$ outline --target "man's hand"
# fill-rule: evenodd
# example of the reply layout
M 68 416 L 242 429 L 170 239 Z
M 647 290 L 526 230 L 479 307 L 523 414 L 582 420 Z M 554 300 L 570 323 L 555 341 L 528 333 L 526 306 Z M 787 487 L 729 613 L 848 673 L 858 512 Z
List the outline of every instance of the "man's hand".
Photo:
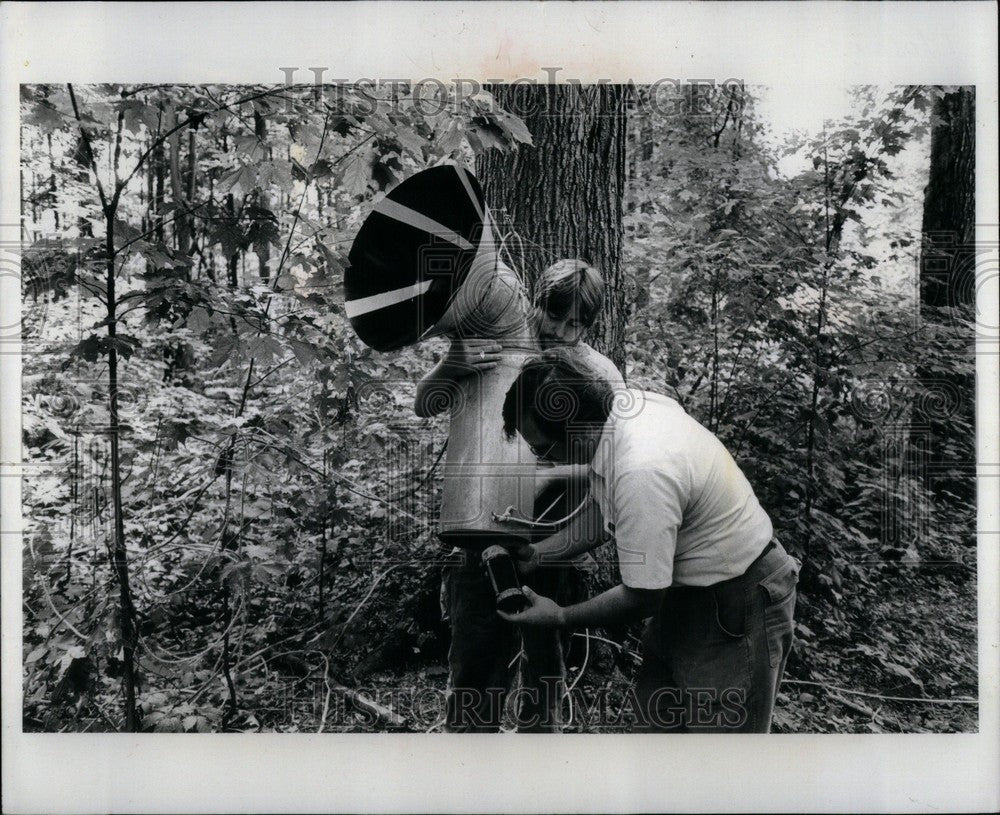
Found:
M 496 367 L 501 359 L 501 345 L 492 339 L 484 339 L 471 338 L 467 339 L 456 339 L 452 343 L 445 361 L 448 366 L 457 372 L 466 374 L 473 373 L 481 373 Z
M 507 621 L 520 625 L 559 627 L 564 626 L 563 608 L 549 598 L 538 595 L 527 586 L 523 586 L 522 590 L 530 604 L 528 608 L 516 614 L 509 614 L 498 610 L 498 614 Z
M 532 544 L 527 544 L 514 552 L 515 563 L 518 571 L 522 576 L 529 576 L 535 572 L 538 568 L 540 563 L 539 551 Z

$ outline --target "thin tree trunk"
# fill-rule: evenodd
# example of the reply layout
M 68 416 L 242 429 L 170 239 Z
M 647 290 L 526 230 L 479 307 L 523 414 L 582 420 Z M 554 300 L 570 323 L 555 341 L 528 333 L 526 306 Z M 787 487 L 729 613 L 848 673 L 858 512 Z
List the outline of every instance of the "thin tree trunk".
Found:
M 193 128 L 188 130 L 188 150 L 187 187 L 185 199 L 185 206 L 190 209 L 194 204 L 196 192 L 197 166 L 197 141 L 196 132 Z M 196 219 L 193 211 L 181 217 L 186 225 L 186 233 L 188 241 L 188 247 L 186 255 L 190 255 L 193 250 L 196 240 L 195 235 Z
M 714 433 L 718 428 L 719 361 L 719 294 L 716 276 L 713 274 L 711 297 L 711 312 L 713 341 L 712 364 L 710 387 L 709 427 Z
M 325 510 L 321 520 L 321 541 L 318 571 L 318 615 L 320 620 L 325 620 L 325 585 L 326 579 L 325 570 L 327 551 L 328 510 Z M 329 485 L 328 472 L 328 451 L 324 448 L 323 457 L 323 483 Z
M 271 255 L 269 242 L 265 240 L 255 241 L 254 250 L 258 260 L 259 270 L 259 276 L 262 282 L 266 284 L 270 282 L 270 269 L 269 264 Z M 261 190 L 259 194 L 259 205 L 262 209 L 269 210 L 271 205 L 270 199 L 267 193 Z
M 925 193 L 922 229 L 921 299 L 924 306 L 949 306 L 970 307 L 974 302 L 974 290 L 963 277 L 970 271 L 961 264 L 963 249 L 967 252 L 975 241 L 975 87 L 968 87 L 945 95 L 936 102 L 934 112 L 938 121 L 932 131 L 929 181 Z
M 846 192 L 834 211 L 832 197 L 832 185 L 828 155 L 824 150 L 824 167 L 825 205 L 824 211 L 825 225 L 825 256 L 813 342 L 813 369 L 807 425 L 806 456 L 806 481 L 804 505 L 804 515 L 805 527 L 803 545 L 803 553 L 808 560 L 813 536 L 812 514 L 815 492 L 816 425 L 818 418 L 818 405 L 820 390 L 820 371 L 823 363 L 822 346 L 829 286 L 829 277 L 833 264 L 834 254 L 838 251 L 845 217 L 841 209 L 850 196 L 852 187 Z
M 165 176 L 165 162 L 163 146 L 161 142 L 154 151 L 152 158 L 155 166 L 155 202 L 153 208 L 154 216 L 157 220 L 156 231 L 156 240 L 161 243 L 165 241 L 164 224 L 161 216 L 163 208 Z
M 269 263 L 270 259 L 270 244 L 266 241 L 256 241 L 254 250 L 258 260 L 258 273 L 262 282 L 268 283 L 270 279 Z M 259 112 L 255 111 L 254 115 L 255 135 L 264 147 L 267 159 L 271 159 L 271 149 L 267 142 L 267 133 L 266 120 Z M 264 210 L 270 210 L 270 200 L 266 191 L 262 188 L 259 192 L 258 206 Z M 322 219 L 322 212 L 319 217 Z
M 58 233 L 59 227 L 59 208 L 58 203 L 56 175 L 52 147 L 52 136 L 50 132 L 47 136 L 47 141 L 49 153 L 49 166 L 50 170 L 49 185 L 50 193 L 52 197 L 51 206 L 51 210 L 54 216 L 54 223 L 55 229 Z
M 239 284 L 239 260 L 240 252 L 236 250 L 227 260 L 227 264 L 229 276 L 229 281 L 232 288 L 237 288 Z M 235 221 L 236 215 L 234 197 L 231 193 L 226 196 L 226 204 L 229 217 Z
M 73 552 L 76 538 L 76 523 L 78 512 L 80 469 L 79 442 L 79 431 L 74 431 L 73 436 L 73 467 L 70 484 L 71 493 L 70 498 L 71 511 L 70 516 L 70 540 L 66 558 L 66 583 L 68 587 L 71 576 Z
M 818 417 L 818 404 L 820 385 L 818 370 L 820 362 L 820 345 L 823 333 L 828 285 L 828 271 L 825 266 L 819 306 L 817 312 L 817 320 L 814 338 L 814 364 L 817 369 L 813 372 L 807 428 L 806 453 L 806 485 L 804 505 L 805 531 L 803 543 L 803 553 L 808 559 L 813 535 L 812 516 L 815 488 L 816 421 Z
M 109 409 L 109 432 L 111 452 L 112 499 L 114 532 L 111 560 L 120 590 L 120 627 L 122 639 L 124 696 L 125 700 L 126 730 L 136 733 L 139 725 L 136 706 L 135 651 L 136 645 L 135 610 L 130 587 L 125 536 L 120 455 L 119 447 L 120 431 L 118 391 L 117 310 L 115 264 L 115 225 L 122 188 L 118 182 L 118 155 L 116 151 L 114 168 L 115 188 L 111 198 L 107 196 L 98 171 L 89 136 L 83 123 L 72 84 L 66 85 L 79 128 L 84 149 L 80 151 L 93 173 L 105 221 L 106 299 L 107 306 Z
M 155 200 L 154 171 L 152 162 L 148 162 L 145 169 L 146 183 L 145 200 L 146 206 L 146 210 L 143 222 L 143 232 L 147 231 L 152 228 L 155 215 Z
M 181 169 L 180 143 L 181 135 L 179 130 L 168 137 L 170 149 L 169 169 L 172 197 L 174 205 L 179 211 L 188 209 L 190 205 L 185 190 Z M 191 237 L 188 215 L 179 215 L 173 219 L 174 227 L 176 249 L 185 256 L 190 255 Z M 168 104 L 164 120 L 167 131 L 173 128 L 177 125 L 175 109 L 172 104 Z
M 124 525 L 119 444 L 120 434 L 118 395 L 119 384 L 118 369 L 118 352 L 115 344 L 117 329 L 114 254 L 114 211 L 107 212 L 106 235 L 107 269 L 107 324 L 110 347 L 108 355 L 108 367 L 112 492 L 114 519 L 114 538 L 113 563 L 120 589 L 120 605 L 123 659 L 123 677 L 125 696 L 126 731 L 138 732 L 136 704 L 135 657 L 136 639 L 134 606 L 130 588 Z

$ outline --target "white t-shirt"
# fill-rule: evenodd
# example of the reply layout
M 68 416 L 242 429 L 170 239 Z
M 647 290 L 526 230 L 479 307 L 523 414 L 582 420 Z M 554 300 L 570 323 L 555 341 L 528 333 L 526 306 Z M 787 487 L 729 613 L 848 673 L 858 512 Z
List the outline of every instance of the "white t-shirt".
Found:
M 754 494 L 753 489 L 723 444 L 709 431 L 688 415 L 675 400 L 654 393 L 630 389 L 616 401 L 616 408 L 605 425 L 590 471 L 591 490 L 600 507 L 608 529 L 615 536 L 623 584 L 635 588 L 659 589 L 672 585 L 705 586 L 743 574 L 774 534 L 771 521 Z

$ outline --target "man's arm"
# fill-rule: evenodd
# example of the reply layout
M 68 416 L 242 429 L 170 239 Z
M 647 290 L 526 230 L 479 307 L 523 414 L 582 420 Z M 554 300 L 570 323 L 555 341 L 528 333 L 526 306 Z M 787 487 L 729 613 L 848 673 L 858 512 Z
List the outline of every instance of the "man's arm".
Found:
M 525 610 L 516 614 L 499 613 L 505 620 L 522 625 L 580 628 L 603 626 L 646 617 L 656 612 L 662 600 L 663 589 L 636 589 L 621 584 L 578 604 L 562 607 L 549 598 L 538 595 L 526 586 L 522 588 L 531 605 Z
M 586 481 L 589 471 L 589 464 L 550 464 L 539 462 L 536 479 L 536 494 L 555 482 Z
M 601 545 L 606 539 L 602 527 L 602 518 L 597 504 L 589 494 L 586 499 L 586 506 L 560 530 L 548 537 L 536 543 L 527 545 L 517 552 L 522 573 L 531 572 L 540 565 L 568 561 Z
M 421 378 L 417 385 L 413 410 L 418 417 L 427 418 L 439 414 L 449 407 L 455 384 L 466 376 L 481 373 L 496 367 L 501 358 L 501 347 L 495 340 L 483 339 L 454 340 L 446 356 Z

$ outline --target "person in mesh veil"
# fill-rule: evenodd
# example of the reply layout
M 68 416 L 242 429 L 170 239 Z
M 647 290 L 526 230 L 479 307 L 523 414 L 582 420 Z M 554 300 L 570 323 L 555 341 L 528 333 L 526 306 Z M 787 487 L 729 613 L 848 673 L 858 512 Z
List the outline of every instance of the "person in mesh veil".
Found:
M 450 732 L 497 732 L 501 725 L 506 695 L 516 672 L 520 672 L 519 708 L 513 712 L 520 731 L 558 731 L 565 673 L 563 642 L 558 632 L 534 628 L 521 631 L 497 616 L 494 589 L 484 571 L 479 553 L 497 543 L 512 551 L 523 551 L 531 537 L 529 526 L 496 519 L 514 509 L 517 517 L 528 518 L 534 513 L 536 496 L 560 489 L 575 500 L 584 499 L 585 479 L 574 467 L 538 468 L 533 451 L 521 440 L 503 435 L 501 404 L 527 358 L 548 347 L 565 347 L 601 371 L 613 384 L 625 385 L 615 364 L 580 339 L 600 314 L 604 289 L 603 278 L 596 268 L 579 260 L 562 260 L 546 268 L 537 280 L 531 309 L 519 277 L 500 262 L 488 273 L 469 278 L 454 311 L 466 315 L 450 332 L 453 339 L 447 355 L 419 382 L 413 410 L 422 417 L 451 412 L 439 527 L 439 539 L 456 547 L 442 577 L 442 608 L 452 627 L 445 729 Z M 538 590 L 558 595 L 566 567 L 553 565 L 537 571 L 532 581 Z M 599 528 L 595 505 L 589 500 L 580 515 Z

